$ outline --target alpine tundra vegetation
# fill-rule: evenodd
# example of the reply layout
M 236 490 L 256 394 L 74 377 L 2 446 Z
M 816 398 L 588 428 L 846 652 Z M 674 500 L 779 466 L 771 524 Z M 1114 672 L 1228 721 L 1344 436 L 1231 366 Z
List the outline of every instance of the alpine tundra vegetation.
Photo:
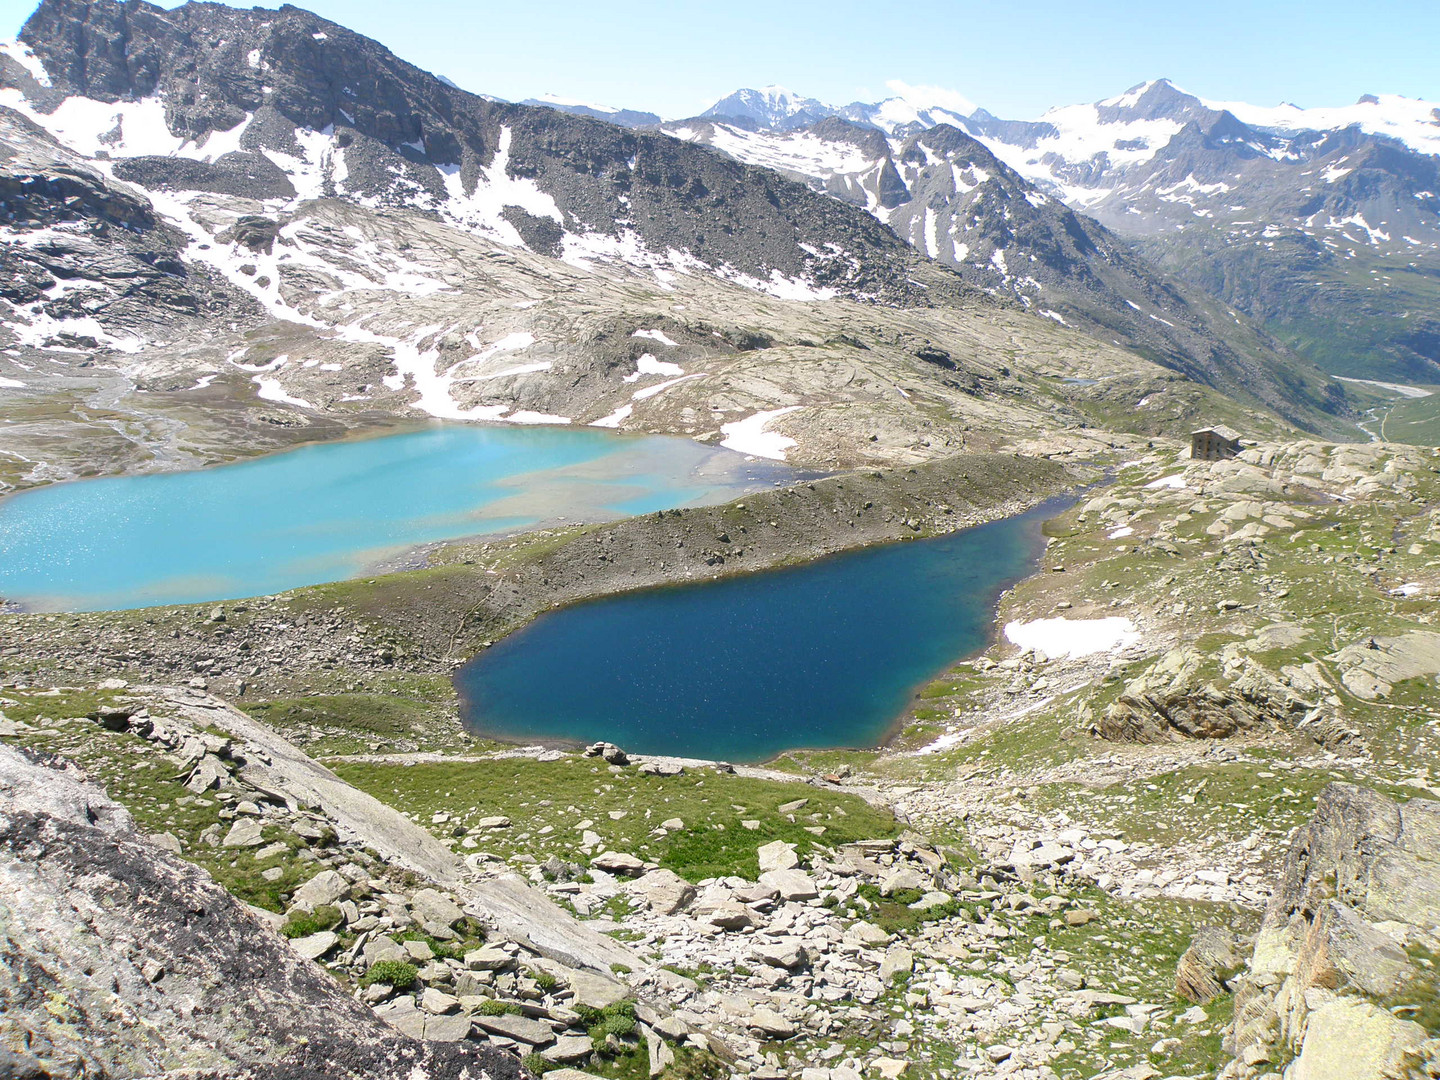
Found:
M 1415 1080 L 1440 1078 L 1440 421 L 1440 107 L 1391 94 L 1322 110 L 1209 101 L 1159 79 L 1100 102 L 1012 122 L 933 89 L 837 107 L 775 87 L 739 90 L 693 118 L 542 95 L 518 104 L 471 93 L 308 11 L 118 0 L 43 0 L 0 55 L 0 997 L 0 1079 L 729 1080 Z

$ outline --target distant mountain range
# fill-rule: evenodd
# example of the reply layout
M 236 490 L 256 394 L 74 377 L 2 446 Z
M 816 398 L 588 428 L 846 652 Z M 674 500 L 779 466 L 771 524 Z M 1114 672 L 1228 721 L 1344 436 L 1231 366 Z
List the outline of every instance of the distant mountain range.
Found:
M 692 120 L 666 123 L 661 130 L 715 146 L 743 160 L 778 168 L 836 196 L 865 205 L 915 245 L 989 287 L 1006 287 L 1006 273 L 994 264 L 994 223 L 972 212 L 977 166 L 1015 193 L 1020 182 L 1105 226 L 1160 269 L 1238 309 L 1333 374 L 1440 383 L 1440 105 L 1391 95 L 1367 97 L 1339 108 L 1264 107 L 1202 99 L 1160 79 L 1095 104 L 1058 107 L 1035 121 L 1002 120 L 950 93 L 909 89 L 883 101 L 835 106 L 777 87 L 735 91 Z M 953 191 L 937 191 L 932 168 L 939 143 L 960 154 Z M 1024 274 L 1010 275 L 1009 290 L 1025 296 Z M 918 134 L 943 127 L 953 131 L 917 144 Z M 956 133 L 980 143 L 1002 173 Z

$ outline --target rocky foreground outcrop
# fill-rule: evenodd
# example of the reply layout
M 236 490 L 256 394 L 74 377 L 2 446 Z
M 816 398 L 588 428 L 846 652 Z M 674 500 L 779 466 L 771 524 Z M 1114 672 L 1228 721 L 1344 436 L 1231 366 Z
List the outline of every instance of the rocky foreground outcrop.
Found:
M 204 872 L 162 849 L 135 829 L 130 814 L 71 767 L 0 746 L 0 1075 L 39 1078 L 54 1076 L 135 1077 L 176 1073 L 279 1078 L 487 1077 L 500 1080 L 522 1076 L 516 1059 L 484 1045 L 426 1043 L 402 1036 L 293 950 Z
M 1361 787 L 1336 783 L 1322 791 L 1313 820 L 1297 834 L 1286 863 L 1283 878 L 1267 909 L 1248 971 L 1236 981 L 1235 1022 L 1229 1039 L 1236 1059 L 1221 1075 L 1229 1080 L 1279 1074 L 1287 1080 L 1384 1080 L 1440 1076 L 1440 1038 L 1434 1037 L 1438 1005 L 1436 955 L 1440 947 L 1440 802 L 1418 799 L 1403 804 Z

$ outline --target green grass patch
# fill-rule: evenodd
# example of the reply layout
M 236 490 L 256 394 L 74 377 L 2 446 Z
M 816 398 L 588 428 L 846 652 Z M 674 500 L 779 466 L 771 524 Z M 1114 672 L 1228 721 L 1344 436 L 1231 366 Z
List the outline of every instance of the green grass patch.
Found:
M 552 763 L 525 759 L 404 765 L 338 762 L 335 769 L 344 780 L 409 814 L 448 840 L 482 817 L 506 816 L 516 823 L 509 829 L 490 831 L 474 838 L 475 845 L 505 857 L 524 853 L 542 860 L 551 855 L 575 862 L 589 863 L 581 845 L 585 830 L 599 835 L 607 849 L 628 852 L 668 868 L 693 881 L 726 874 L 757 875 L 756 848 L 779 838 L 808 851 L 817 841 L 828 845 L 896 835 L 900 828 L 892 816 L 852 795 L 808 785 L 748 778 L 709 770 L 689 770 L 676 777 L 646 776 L 631 768 L 615 773 L 595 759 L 569 757 Z M 800 799 L 808 800 L 803 808 L 782 815 L 778 807 Z M 448 822 L 433 824 L 434 814 L 450 814 Z M 660 823 L 679 819 L 681 828 L 662 828 Z
M 405 990 L 414 986 L 418 978 L 418 970 L 415 965 L 407 962 L 394 960 L 380 960 L 370 966 L 360 980 L 361 987 L 366 987 L 379 983 L 387 984 L 398 990 Z

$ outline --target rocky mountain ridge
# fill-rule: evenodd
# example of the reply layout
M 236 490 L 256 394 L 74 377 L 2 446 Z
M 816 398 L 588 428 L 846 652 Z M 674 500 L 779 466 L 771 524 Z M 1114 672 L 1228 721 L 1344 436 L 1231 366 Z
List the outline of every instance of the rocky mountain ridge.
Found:
M 18 105 L 55 131 L 72 134 L 89 153 L 127 161 L 127 178 L 162 191 L 206 190 L 264 200 L 343 195 L 365 205 L 429 209 L 462 228 L 552 254 L 620 254 L 628 243 L 660 265 L 683 266 L 690 260 L 761 283 L 804 280 L 809 287 L 900 298 L 911 291 L 904 278 L 914 260 L 882 229 L 764 173 L 651 136 L 627 133 L 553 110 L 511 105 L 468 94 L 400 60 L 377 43 L 294 7 L 271 14 L 192 4 L 169 11 L 107 0 L 45 0 L 20 32 L 24 52 L 6 62 Z
M 1434 382 L 1440 369 L 1432 313 L 1436 297 L 1432 282 L 1440 239 L 1440 106 L 1430 102 L 1368 95 L 1350 107 L 1305 109 L 1284 105 L 1274 109 L 1202 99 L 1161 78 L 1095 104 L 1057 107 L 1035 121 L 1002 120 L 980 109 L 941 118 L 919 114 L 905 123 L 886 122 L 880 106 L 835 108 L 812 101 L 800 118 L 844 117 L 902 139 L 941 122 L 966 132 L 1041 191 L 1111 228 L 1163 269 L 1255 318 L 1333 373 Z M 786 134 L 799 123 L 750 119 L 761 130 Z

